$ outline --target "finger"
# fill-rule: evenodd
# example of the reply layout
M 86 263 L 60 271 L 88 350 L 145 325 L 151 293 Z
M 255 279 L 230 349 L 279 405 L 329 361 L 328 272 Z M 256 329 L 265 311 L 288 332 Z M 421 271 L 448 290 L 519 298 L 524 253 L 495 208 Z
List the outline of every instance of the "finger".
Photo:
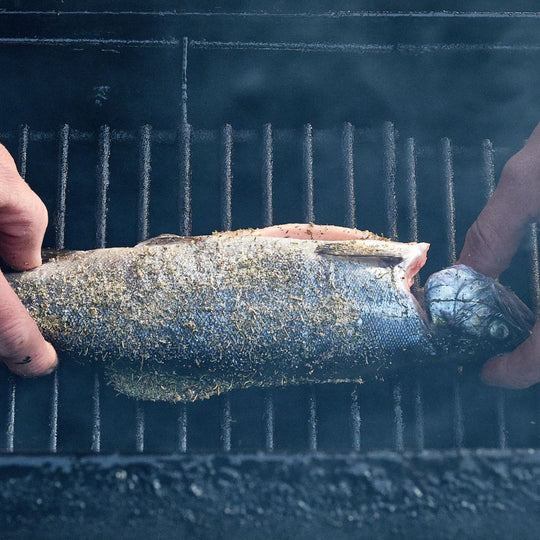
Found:
M 28 376 L 44 375 L 50 372 L 56 367 L 58 360 L 54 348 L 42 337 L 36 324 L 9 285 L 4 275 L 0 273 L 0 361 L 4 362 L 10 370 L 19 375 Z
M 364 231 L 350 228 L 328 225 L 320 225 L 297 223 L 291 223 L 289 224 L 277 225 L 268 227 L 261 229 L 256 229 L 251 233 L 258 236 L 271 237 L 278 237 L 300 239 L 325 240 L 332 241 L 362 239 L 381 239 L 381 237 L 369 231 Z
M 497 188 L 485 207 L 467 233 L 464 245 L 458 263 L 465 264 L 489 276 L 496 277 L 509 266 L 528 224 L 537 220 L 540 216 L 540 123 L 529 139 L 525 147 L 508 161 L 504 168 Z
M 508 224 L 506 228 L 501 224 L 500 217 L 509 213 L 499 207 L 505 204 L 495 204 L 491 200 L 467 232 L 465 242 L 457 263 L 466 265 L 485 275 L 497 278 L 509 265 L 518 248 L 521 238 L 525 232 L 526 222 L 519 218 L 514 218 L 507 215 L 506 219 Z
M 15 269 L 22 270 L 34 268 L 41 264 L 41 246 L 48 219 L 46 207 L 43 203 L 18 174 L 14 161 L 8 151 L 0 143 L 0 254 L 6 263 Z
M 540 318 L 533 329 L 531 336 L 517 348 L 513 352 L 499 356 L 487 362 L 484 366 L 482 372 L 482 378 L 485 383 L 492 385 L 515 389 L 519 389 L 526 388 L 536 383 L 540 382 Z

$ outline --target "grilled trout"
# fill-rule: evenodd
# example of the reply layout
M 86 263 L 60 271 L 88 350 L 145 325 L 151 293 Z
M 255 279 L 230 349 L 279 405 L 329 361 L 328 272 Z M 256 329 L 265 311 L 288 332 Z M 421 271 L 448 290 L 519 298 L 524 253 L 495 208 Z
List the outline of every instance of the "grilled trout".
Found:
M 62 254 L 31 271 L 6 276 L 45 336 L 61 354 L 105 362 L 107 377 L 118 391 L 139 399 L 184 402 L 208 397 L 236 388 L 280 386 L 307 383 L 358 381 L 393 370 L 405 369 L 419 362 L 441 362 L 450 358 L 486 357 L 512 349 L 529 335 L 535 317 L 515 295 L 491 279 L 460 265 L 434 274 L 428 281 L 419 303 L 410 290 L 414 277 L 425 261 L 429 244 L 392 242 L 370 234 L 363 240 L 329 241 L 262 237 L 250 234 L 220 234 L 198 237 L 161 236 L 129 248 L 112 248 Z

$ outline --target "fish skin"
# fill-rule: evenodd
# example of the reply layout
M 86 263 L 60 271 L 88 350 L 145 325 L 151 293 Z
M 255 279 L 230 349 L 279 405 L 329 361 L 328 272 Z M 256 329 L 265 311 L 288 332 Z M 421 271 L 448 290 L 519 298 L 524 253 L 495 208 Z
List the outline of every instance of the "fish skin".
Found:
M 263 387 L 316 382 L 355 381 L 437 356 L 437 344 L 428 320 L 409 289 L 412 267 L 415 273 L 424 260 L 428 244 L 404 244 L 382 240 L 356 240 L 337 242 L 217 234 L 205 237 L 182 238 L 169 235 L 129 248 L 113 248 L 65 254 L 32 271 L 8 275 L 8 279 L 46 337 L 60 353 L 86 360 L 103 360 L 110 381 L 119 392 L 141 399 L 182 402 L 205 398 L 234 388 Z

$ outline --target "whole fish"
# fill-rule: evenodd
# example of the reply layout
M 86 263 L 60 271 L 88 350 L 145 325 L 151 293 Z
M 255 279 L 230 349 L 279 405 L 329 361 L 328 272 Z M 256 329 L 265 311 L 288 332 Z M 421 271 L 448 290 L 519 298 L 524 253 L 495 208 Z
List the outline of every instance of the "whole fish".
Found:
M 237 388 L 264 387 L 317 382 L 357 381 L 392 370 L 405 369 L 416 363 L 471 357 L 483 358 L 512 349 L 528 336 L 535 320 L 532 312 L 512 293 L 493 280 L 461 265 L 433 274 L 419 296 L 424 308 L 410 291 L 415 275 L 425 262 L 429 244 L 392 242 L 368 233 L 365 240 L 328 241 L 275 238 L 233 233 L 199 237 L 160 236 L 131 248 L 114 248 L 62 254 L 30 272 L 8 274 L 8 279 L 45 336 L 62 353 L 105 362 L 107 376 L 118 392 L 146 400 L 193 401 Z

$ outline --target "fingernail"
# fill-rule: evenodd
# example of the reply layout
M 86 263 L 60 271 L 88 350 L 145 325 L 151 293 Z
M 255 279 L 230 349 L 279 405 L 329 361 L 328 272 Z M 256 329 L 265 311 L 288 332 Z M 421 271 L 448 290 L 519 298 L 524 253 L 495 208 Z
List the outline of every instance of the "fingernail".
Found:
M 56 351 L 50 342 L 46 342 L 46 344 L 50 352 L 53 357 L 53 363 L 45 372 L 44 370 L 44 375 L 48 375 L 55 371 L 58 365 L 58 357 Z

